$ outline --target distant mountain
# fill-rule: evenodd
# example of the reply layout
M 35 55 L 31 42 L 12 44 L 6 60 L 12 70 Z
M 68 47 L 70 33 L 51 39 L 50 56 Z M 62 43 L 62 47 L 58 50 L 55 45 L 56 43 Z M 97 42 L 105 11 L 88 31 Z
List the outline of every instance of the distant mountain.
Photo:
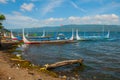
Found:
M 73 29 L 77 29 L 82 32 L 100 32 L 104 30 L 105 31 L 109 31 L 107 30 L 114 31 L 120 31 L 120 25 L 64 25 L 62 29 L 64 30 L 67 29 L 67 30 L 70 29 L 70 31 L 73 27 Z
M 56 26 L 52 27 L 48 27 L 50 26 L 38 28 L 25 28 L 25 32 L 42 32 L 44 30 L 47 32 L 71 32 L 72 29 L 75 29 L 73 30 L 78 29 L 80 33 L 81 32 L 100 32 L 104 30 L 104 31 L 108 31 L 109 30 L 113 32 L 120 32 L 120 25 L 64 25 L 62 26 L 58 26 L 54 27 Z M 13 31 L 17 32 L 21 32 L 23 30 L 21 29 L 14 29 Z

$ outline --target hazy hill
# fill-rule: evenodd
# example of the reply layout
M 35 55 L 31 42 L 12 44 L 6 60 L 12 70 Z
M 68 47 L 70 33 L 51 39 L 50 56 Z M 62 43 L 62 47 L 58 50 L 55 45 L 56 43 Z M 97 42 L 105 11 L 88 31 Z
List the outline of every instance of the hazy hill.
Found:
M 56 32 L 54 31 L 58 32 L 62 32 L 60 31 L 67 32 L 71 32 L 72 29 L 75 29 L 73 30 L 78 29 L 80 33 L 81 32 L 100 32 L 104 30 L 104 31 L 108 31 L 109 30 L 113 32 L 115 31 L 116 32 L 120 32 L 120 25 L 65 25 L 61 26 L 56 26 L 52 27 L 50 26 L 38 28 L 25 28 L 25 31 L 30 32 L 42 32 L 44 30 L 47 32 Z M 19 29 L 13 29 L 13 31 L 17 32 L 21 32 L 23 30 Z

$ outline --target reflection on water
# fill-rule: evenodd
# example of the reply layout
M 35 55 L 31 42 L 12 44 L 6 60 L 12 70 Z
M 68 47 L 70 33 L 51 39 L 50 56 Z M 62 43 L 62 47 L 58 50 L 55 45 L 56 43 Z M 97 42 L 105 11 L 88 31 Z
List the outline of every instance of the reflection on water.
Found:
M 78 80 L 120 80 L 120 44 L 120 40 L 118 39 L 114 40 L 110 39 L 112 40 L 102 41 L 82 41 L 77 43 L 67 44 L 48 44 L 26 45 L 24 46 L 24 50 L 23 57 L 28 60 L 29 60 L 33 63 L 39 65 L 49 64 L 60 61 L 72 59 L 78 59 L 83 58 L 84 60 L 84 65 L 86 66 L 80 66 L 79 64 L 67 66 L 62 67 L 52 70 L 61 75 L 65 75 L 69 76 L 68 79 L 69 80 L 73 80 L 73 78 L 76 78 Z

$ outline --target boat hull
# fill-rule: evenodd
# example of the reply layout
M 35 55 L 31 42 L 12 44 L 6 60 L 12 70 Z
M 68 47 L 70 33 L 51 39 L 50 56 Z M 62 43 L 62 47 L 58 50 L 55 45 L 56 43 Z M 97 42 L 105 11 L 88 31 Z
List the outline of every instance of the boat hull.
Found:
M 23 42 L 26 44 L 61 44 L 70 43 L 74 43 L 76 41 L 70 40 L 55 40 L 53 41 L 35 41 Z
M 16 38 L 12 38 L 12 40 L 19 40 Z

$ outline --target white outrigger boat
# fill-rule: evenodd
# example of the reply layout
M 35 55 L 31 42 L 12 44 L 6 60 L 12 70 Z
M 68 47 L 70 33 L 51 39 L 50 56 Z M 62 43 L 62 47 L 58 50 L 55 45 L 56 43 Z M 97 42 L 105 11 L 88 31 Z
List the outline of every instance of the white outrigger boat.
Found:
M 3 36 L 5 38 L 7 38 L 8 37 L 6 33 L 4 31 Z
M 76 39 L 74 35 L 74 30 L 72 28 L 72 35 L 69 40 L 76 40 Z
M 59 44 L 64 43 L 72 43 L 76 41 L 71 40 L 67 39 L 69 40 L 46 40 L 40 41 L 42 40 L 37 41 L 33 40 L 30 40 L 25 37 L 24 28 L 23 31 L 23 42 L 26 44 L 46 44 L 57 43 L 61 43 Z
M 46 35 L 46 33 L 44 29 L 43 31 L 43 35 L 40 37 L 45 37 Z
M 11 39 L 14 40 L 18 40 L 18 38 L 13 35 L 12 30 L 11 31 Z
M 83 37 L 79 37 L 78 32 L 78 30 L 76 30 L 76 36 L 74 36 L 74 30 L 72 28 L 72 37 L 71 35 L 70 40 L 78 40 L 76 41 L 81 40 L 82 41 L 83 40 L 87 40 L 87 39 Z
M 82 36 L 80 37 L 78 33 L 78 30 L 76 30 L 76 40 L 80 40 L 78 41 L 82 40 L 80 41 L 84 40 L 88 41 L 86 40 L 100 40 L 109 39 L 110 37 L 109 38 L 110 34 L 110 31 L 108 31 L 107 35 L 99 36 Z
M 45 35 L 47 34 L 46 33 L 44 29 L 43 32 L 42 36 L 29 36 L 28 32 L 25 36 L 25 37 L 30 39 L 31 40 L 42 38 L 49 37 Z

